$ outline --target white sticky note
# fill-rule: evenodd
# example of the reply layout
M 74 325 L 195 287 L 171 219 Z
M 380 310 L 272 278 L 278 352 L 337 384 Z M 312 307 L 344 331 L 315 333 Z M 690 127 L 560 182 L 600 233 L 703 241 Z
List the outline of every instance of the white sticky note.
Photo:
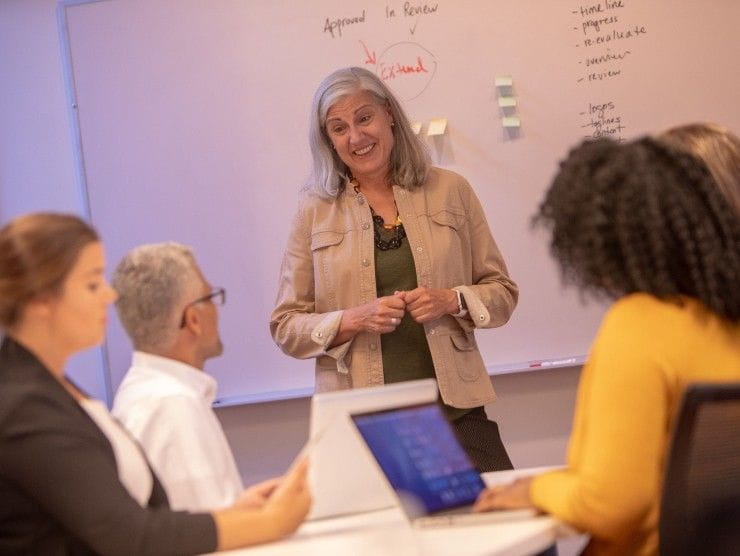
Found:
M 443 135 L 445 132 L 447 124 L 447 118 L 438 118 L 430 121 L 428 126 L 427 135 L 430 136 Z
M 520 127 L 520 120 L 518 116 L 510 116 L 502 118 L 502 123 L 503 127 L 508 128 L 513 128 Z
M 516 103 L 516 98 L 511 96 L 503 96 L 498 98 L 498 103 L 499 107 L 512 107 L 516 106 L 517 102 Z
M 509 75 L 504 75 L 502 76 L 496 76 L 495 79 L 495 86 L 497 87 L 501 87 L 512 86 L 513 84 L 513 80 L 511 76 Z
M 417 135 L 420 133 L 422 126 L 422 122 L 412 122 L 411 124 L 411 128 L 414 134 Z

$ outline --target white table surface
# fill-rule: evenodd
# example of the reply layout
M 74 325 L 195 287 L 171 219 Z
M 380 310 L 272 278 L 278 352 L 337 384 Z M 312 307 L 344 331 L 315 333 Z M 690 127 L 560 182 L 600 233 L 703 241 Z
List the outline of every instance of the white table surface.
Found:
M 435 556 L 464 554 L 468 556 L 493 556 L 497 555 L 516 556 L 536 553 L 553 544 L 558 536 L 569 533 L 556 520 L 548 516 L 543 516 L 484 524 L 426 529 L 416 529 L 411 527 L 400 509 L 396 507 L 377 511 L 304 523 L 293 536 L 274 543 L 226 552 L 222 554 L 253 556 L 337 556 L 341 555 L 364 556 Z M 542 472 L 544 468 L 485 474 L 484 479 L 488 485 L 509 482 L 517 477 Z
M 436 529 L 415 529 L 411 527 L 398 507 L 379 511 L 304 523 L 293 536 L 279 542 L 223 553 L 250 556 L 337 556 L 342 555 L 363 556 L 470 555 L 501 555 L 514 556 L 535 553 L 554 543 L 557 527 L 555 520 L 545 516 L 514 521 L 459 527 L 447 527 Z

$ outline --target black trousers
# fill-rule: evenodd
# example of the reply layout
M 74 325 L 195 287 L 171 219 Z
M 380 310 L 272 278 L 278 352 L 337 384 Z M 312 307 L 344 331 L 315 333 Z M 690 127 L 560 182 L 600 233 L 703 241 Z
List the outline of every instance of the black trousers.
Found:
M 451 422 L 458 440 L 465 450 L 476 468 L 480 473 L 514 469 L 501 439 L 497 423 L 488 419 L 483 407 L 479 407 Z
M 512 470 L 513 466 L 500 437 L 497 423 L 488 419 L 483 407 L 478 407 L 452 422 L 453 428 L 459 441 L 466 451 L 472 462 L 480 473 L 493 471 Z M 558 552 L 555 544 L 536 556 L 557 556 Z

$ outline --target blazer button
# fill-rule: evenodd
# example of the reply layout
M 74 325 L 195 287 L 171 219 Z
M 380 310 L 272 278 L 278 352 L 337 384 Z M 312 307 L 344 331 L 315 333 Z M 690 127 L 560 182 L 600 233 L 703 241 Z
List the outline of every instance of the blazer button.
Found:
M 421 246 L 417 246 L 416 251 L 420 253 L 423 252 L 423 247 Z
M 362 229 L 366 230 L 370 228 L 369 223 L 366 222 L 362 224 Z
M 377 349 L 377 345 L 374 343 L 373 343 L 369 345 L 369 347 L 371 351 L 375 351 Z
M 366 267 L 370 265 L 370 261 L 367 259 L 363 259 L 362 261 L 362 265 Z

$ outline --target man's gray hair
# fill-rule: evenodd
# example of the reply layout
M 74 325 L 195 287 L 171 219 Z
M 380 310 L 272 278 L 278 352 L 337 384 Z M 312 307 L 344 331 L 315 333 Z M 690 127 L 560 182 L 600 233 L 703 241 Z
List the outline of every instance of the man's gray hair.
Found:
M 184 245 L 172 242 L 138 246 L 130 251 L 120 262 L 114 272 L 112 284 L 118 295 L 116 306 L 119 317 L 136 350 L 155 351 L 169 348 L 178 331 L 182 312 L 190 297 L 197 294 L 200 277 L 198 267 L 191 249 Z
M 430 159 L 426 146 L 413 131 L 403 108 L 385 84 L 373 73 L 363 68 L 351 67 L 337 70 L 324 79 L 319 86 L 313 98 L 310 114 L 309 131 L 309 141 L 313 163 L 305 188 L 313 191 L 324 197 L 337 197 L 350 177 L 350 172 L 333 148 L 325 127 L 327 114 L 330 108 L 343 97 L 355 93 L 365 91 L 370 92 L 379 104 L 388 108 L 393 122 L 394 145 L 390 157 L 390 178 L 394 184 L 407 188 L 415 187 L 424 184 L 430 164 Z

